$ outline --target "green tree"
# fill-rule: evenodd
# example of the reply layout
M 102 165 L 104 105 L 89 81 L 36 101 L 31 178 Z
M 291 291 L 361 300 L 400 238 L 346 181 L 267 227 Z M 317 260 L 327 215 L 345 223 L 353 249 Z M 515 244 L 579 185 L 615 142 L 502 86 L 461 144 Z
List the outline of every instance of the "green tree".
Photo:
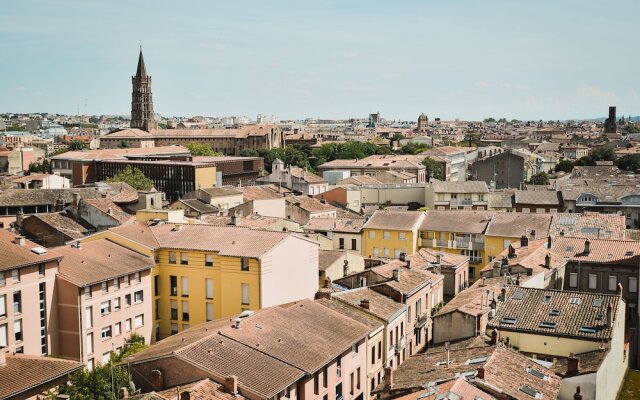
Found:
M 109 183 L 118 182 L 122 182 L 126 183 L 132 187 L 137 190 L 148 191 L 153 187 L 153 183 L 150 179 L 145 176 L 141 170 L 137 168 L 133 168 L 128 165 L 125 169 L 115 174 L 111 179 L 107 179 Z
M 573 170 L 574 166 L 574 162 L 573 161 L 564 159 L 566 160 L 562 160 L 556 165 L 555 170 L 557 172 L 563 171 L 564 172 L 569 173 Z
M 485 123 L 491 123 L 496 122 L 495 118 L 491 117 L 487 118 L 486 118 L 482 121 Z
M 117 363 L 119 363 L 125 360 L 130 356 L 148 347 L 145 342 L 144 337 L 136 333 L 132 333 L 130 337 L 126 339 L 121 351 L 119 353 L 112 356 L 112 360 Z
M 414 155 L 422 152 L 427 150 L 431 148 L 432 147 L 424 143 L 417 143 L 409 142 L 401 147 L 397 152 L 399 154 L 403 154 Z
M 593 163 L 592 165 L 595 165 L 595 161 L 616 161 L 616 155 L 613 146 L 608 145 L 597 148 L 592 151 L 590 156 Z
M 215 153 L 209 144 L 203 143 L 191 142 L 185 146 L 190 151 L 192 156 L 218 156 L 223 154 L 216 152 Z
M 243 148 L 239 153 L 240 156 L 245 157 L 259 157 L 259 155 L 258 151 L 254 150 L 255 149 Z
M 38 163 L 34 162 L 30 163 L 28 169 L 27 174 L 38 173 L 51 173 L 51 164 L 49 160 L 48 159 L 44 159 L 42 163 Z
M 627 124 L 623 129 L 632 134 L 640 133 L 640 124 Z
M 440 180 L 444 180 L 443 168 L 441 163 L 431 158 L 424 158 L 423 164 L 426 168 L 426 176 L 430 179 L 432 178 Z
M 119 143 L 118 147 L 122 149 L 129 148 L 130 146 L 128 142 L 124 140 L 123 140 Z
M 547 173 L 543 171 L 539 173 L 534 175 L 533 175 L 530 181 L 530 184 L 539 185 L 548 185 L 549 183 L 549 178 Z
M 68 148 L 69 151 L 79 150 L 83 150 L 88 148 L 88 147 L 83 141 L 77 140 L 73 139 L 75 140 L 71 140 L 68 144 L 69 147 Z
M 640 170 L 640 155 L 636 154 L 630 154 L 622 157 L 617 160 L 617 164 L 618 168 L 622 170 L 634 172 Z

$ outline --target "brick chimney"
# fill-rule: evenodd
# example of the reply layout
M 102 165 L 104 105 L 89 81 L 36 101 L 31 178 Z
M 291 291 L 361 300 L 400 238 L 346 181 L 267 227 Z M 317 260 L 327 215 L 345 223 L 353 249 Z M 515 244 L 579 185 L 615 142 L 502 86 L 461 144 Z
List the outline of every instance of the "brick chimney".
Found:
M 406 254 L 405 252 L 401 252 L 399 256 L 399 260 L 404 262 L 406 259 Z
M 150 383 L 154 388 L 156 390 L 163 390 L 164 388 L 164 378 L 163 374 L 161 370 L 156 369 L 151 371 Z
M 73 192 L 72 195 L 72 207 L 75 212 L 77 212 L 81 198 L 80 194 L 77 192 Z
M 384 370 L 384 386 L 386 389 L 390 389 L 393 385 L 393 369 L 389 367 L 385 367 Z
M 394 269 L 393 272 L 393 279 L 396 281 L 400 281 L 400 270 L 398 269 Z
M 16 236 L 14 239 L 14 243 L 16 244 L 24 247 L 26 243 L 25 237 L 23 236 Z
M 569 357 L 567 359 L 567 368 L 566 375 L 569 376 L 573 376 L 578 374 L 579 372 L 579 358 L 575 357 L 574 353 L 570 353 Z
M 529 240 L 527 236 L 526 235 L 522 235 L 520 239 L 520 243 L 521 247 L 527 247 L 528 245 Z
M 551 249 L 552 245 L 552 238 L 550 234 L 548 237 L 547 244 L 547 248 L 550 249 Z
M 484 366 L 479 366 L 477 370 L 477 378 L 482 379 L 484 379 L 484 375 L 485 371 Z
M 235 395 L 239 394 L 238 393 L 238 380 L 237 376 L 233 375 L 229 376 L 225 378 L 224 386 L 228 393 Z
M 584 249 L 583 253 L 587 255 L 590 254 L 590 243 L 589 239 L 586 239 L 584 245 Z
M 181 391 L 179 400 L 191 400 L 191 395 L 190 390 L 186 390 L 182 392 Z
M 547 255 L 545 257 L 545 268 L 550 269 L 551 267 L 551 257 L 549 253 L 547 253 Z
M 369 310 L 370 308 L 370 300 L 368 299 L 362 299 L 360 302 L 360 306 L 361 308 Z
M 498 339 L 498 333 L 497 329 L 494 328 L 491 333 L 491 336 L 490 345 L 493 345 L 497 343 Z

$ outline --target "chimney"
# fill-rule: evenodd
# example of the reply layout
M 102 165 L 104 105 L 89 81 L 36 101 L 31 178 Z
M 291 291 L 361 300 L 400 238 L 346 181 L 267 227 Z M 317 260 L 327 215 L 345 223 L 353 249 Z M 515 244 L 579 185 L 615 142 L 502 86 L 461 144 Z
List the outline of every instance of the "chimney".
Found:
M 585 242 L 584 246 L 584 250 L 583 253 L 587 255 L 590 254 L 590 243 L 589 239 L 586 239 Z
M 24 215 L 20 210 L 16 215 L 16 226 L 22 228 L 23 221 Z
M 550 234 L 548 237 L 547 244 L 547 248 L 550 249 L 551 249 L 552 245 L 552 238 Z
M 411 268 L 411 262 L 408 258 L 406 261 L 406 268 L 409 269 Z
M 6 364 L 6 353 L 3 347 L 1 350 L 0 348 L 0 367 L 5 366 Z
M 24 247 L 26 243 L 25 237 L 23 236 L 16 236 L 14 239 L 14 243 L 20 246 L 22 246 Z
M 493 277 L 498 277 L 500 276 L 501 268 L 500 261 L 498 261 L 496 260 L 493 265 L 492 274 Z
M 532 240 L 536 240 L 536 231 L 534 230 L 533 229 L 530 233 L 530 238 L 531 236 Z
M 180 394 L 179 400 L 191 400 L 190 390 L 186 390 L 182 392 Z
M 612 326 L 612 307 L 610 303 L 607 308 L 606 314 L 607 322 L 607 327 L 611 328 Z
M 160 370 L 156 369 L 151 371 L 150 383 L 154 388 L 156 390 L 163 390 L 164 388 L 164 379 L 163 374 Z
M 230 225 L 235 226 L 237 226 L 237 217 L 235 213 L 232 216 L 231 214 L 230 221 Z
M 483 275 L 482 280 L 481 286 L 486 286 L 486 276 L 485 278 Z
M 233 375 L 229 376 L 225 378 L 224 386 L 228 393 L 235 395 L 239 394 L 238 393 L 238 380 L 237 376 Z
M 110 215 L 112 215 L 113 211 L 111 207 L 110 206 L 107 210 L 107 214 Z
M 485 369 L 484 371 L 484 366 L 479 366 L 477 370 L 477 378 L 482 379 L 484 379 L 484 375 Z
M 491 339 L 489 344 L 491 345 L 495 345 L 497 343 L 498 337 L 498 333 L 497 329 L 494 328 L 492 331 L 491 335 Z
M 360 302 L 360 306 L 361 308 L 369 310 L 370 308 L 370 300 L 366 299 L 362 299 Z
M 504 302 L 506 299 L 506 287 L 502 287 L 501 290 L 501 294 L 500 298 L 501 302 Z
M 441 260 L 442 256 L 441 253 L 437 253 L 436 256 L 436 264 L 440 265 L 441 264 Z
M 398 269 L 394 269 L 393 272 L 393 279 L 396 281 L 400 281 L 400 270 Z
M 390 389 L 393 385 L 393 372 L 392 368 L 388 367 L 384 367 L 384 386 L 386 389 Z
M 510 244 L 508 248 L 508 258 L 513 258 L 517 257 L 517 255 L 514 246 Z
M 119 394 L 118 398 L 121 399 L 125 399 L 129 398 L 129 393 L 127 388 L 125 387 L 121 387 L 119 390 Z
M 545 257 L 545 268 L 550 269 L 551 269 L 551 258 L 549 253 L 547 253 L 547 255 Z
M 406 254 L 405 252 L 401 252 L 399 256 L 399 260 L 404 262 L 405 260 L 406 262 Z
M 526 235 L 522 235 L 520 239 L 520 243 L 521 247 L 526 247 L 528 246 L 528 242 L 529 240 L 527 236 Z
M 241 329 L 241 319 L 239 318 L 235 318 L 233 328 L 239 330 Z
M 324 286 L 322 287 L 326 288 L 330 288 L 332 286 L 332 282 L 330 277 L 327 277 L 326 279 L 325 277 Z
M 569 357 L 567 359 L 567 368 L 566 375 L 569 376 L 573 376 L 578 374 L 579 372 L 579 358 L 575 357 L 574 353 L 570 353 Z
M 581 390 L 580 386 L 577 386 L 576 388 L 576 392 L 573 397 L 574 400 L 582 400 L 583 398 L 580 392 L 581 392 Z
M 77 211 L 79 204 L 80 199 L 81 201 L 81 197 L 79 193 L 77 192 L 73 192 L 72 195 L 72 208 L 76 211 Z

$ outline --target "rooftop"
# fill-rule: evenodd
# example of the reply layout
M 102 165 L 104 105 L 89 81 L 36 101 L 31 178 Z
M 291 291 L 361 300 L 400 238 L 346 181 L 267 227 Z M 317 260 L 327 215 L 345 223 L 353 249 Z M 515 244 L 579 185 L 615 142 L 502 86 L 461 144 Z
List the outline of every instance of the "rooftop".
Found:
M 420 228 L 421 231 L 449 232 L 464 233 L 484 233 L 488 224 L 495 213 L 485 211 L 447 210 L 445 211 L 429 211 Z
M 25 395 L 31 390 L 35 388 L 45 390 L 58 383 L 57 380 L 66 376 L 82 368 L 82 364 L 75 361 L 65 360 L 57 358 L 19 354 L 6 354 L 6 364 L 0 367 L 0 398 L 6 399 L 15 396 L 20 396 L 18 398 L 27 398 Z
M 332 297 L 356 307 L 361 307 L 361 300 L 369 300 L 369 308 L 365 311 L 385 321 L 391 321 L 402 313 L 406 307 L 390 298 L 376 292 L 368 288 L 359 288 L 336 293 Z
M 565 236 L 595 239 L 626 239 L 626 220 L 624 215 L 593 213 L 556 213 L 552 220 L 550 231 L 553 236 Z
M 414 211 L 394 211 L 378 210 L 373 214 L 365 224 L 363 228 L 366 229 L 381 229 L 403 231 L 415 230 L 419 227 L 425 217 L 425 213 Z
M 488 236 L 493 236 L 517 238 L 525 234 L 532 237 L 535 231 L 535 238 L 543 238 L 548 237 L 550 224 L 553 217 L 551 213 L 540 214 L 534 213 L 502 213 L 494 213 L 487 227 L 485 234 Z
M 33 242 L 26 240 L 24 246 L 13 242 L 18 236 L 4 229 L 0 229 L 0 260 L 0 271 L 3 271 L 41 263 L 49 261 L 59 260 L 61 255 L 54 250 L 47 250 Z
M 640 241 L 630 240 L 594 239 L 590 239 L 567 237 L 557 237 L 552 242 L 552 249 L 568 258 L 571 261 L 576 261 L 596 263 L 629 265 L 636 267 L 640 264 Z M 589 252 L 586 251 L 586 247 L 587 239 L 589 242 Z

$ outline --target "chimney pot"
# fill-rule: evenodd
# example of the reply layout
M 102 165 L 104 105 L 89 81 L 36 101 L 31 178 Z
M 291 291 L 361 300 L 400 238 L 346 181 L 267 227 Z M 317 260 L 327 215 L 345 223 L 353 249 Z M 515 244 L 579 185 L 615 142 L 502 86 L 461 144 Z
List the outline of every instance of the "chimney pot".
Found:
M 400 270 L 398 269 L 394 269 L 393 272 L 393 279 L 396 281 L 400 281 Z
M 370 301 L 368 299 L 364 299 L 360 301 L 360 306 L 361 308 L 369 310 L 370 308 Z
M 584 254 L 590 254 L 590 243 L 589 239 L 587 239 L 585 240 L 584 249 Z
M 485 369 L 484 371 L 484 366 L 479 366 L 477 370 L 477 377 L 480 379 L 484 379 L 484 375 Z
M 575 357 L 574 353 L 570 353 L 569 357 L 567 359 L 567 368 L 566 375 L 570 376 L 577 375 L 579 372 L 579 358 Z
M 187 390 L 180 393 L 180 400 L 191 400 L 190 392 L 191 391 Z
M 237 395 L 238 393 L 238 380 L 237 376 L 233 375 L 231 375 L 227 377 L 226 376 L 224 384 L 225 388 L 230 394 Z
M 507 288 L 503 287 L 501 289 L 501 295 L 500 299 L 502 303 L 503 302 L 506 300 L 506 289 Z
M 384 370 L 384 383 L 385 388 L 391 388 L 393 385 L 393 369 L 389 367 L 385 367 Z
M 494 328 L 492 331 L 491 336 L 490 345 L 493 345 L 497 343 L 498 337 L 498 333 L 497 329 Z
M 234 326 L 232 326 L 236 329 L 240 330 L 241 328 L 241 319 L 239 318 L 235 318 L 234 322 Z
M 14 243 L 21 246 L 25 246 L 26 242 L 25 237 L 23 236 L 16 236 L 14 239 Z
M 521 247 L 527 247 L 528 245 L 529 238 L 525 235 L 523 235 L 520 240 L 520 243 Z
M 406 254 L 405 252 L 401 252 L 399 256 L 399 260 L 404 262 L 406 259 Z
M 549 253 L 547 253 L 547 255 L 545 257 L 545 267 L 548 269 L 552 268 L 551 267 L 551 257 Z
M 574 400 L 582 400 L 583 398 L 580 392 L 581 392 L 581 390 L 580 386 L 577 386 L 576 388 L 576 392 L 573 397 Z
M 552 237 L 550 236 L 548 236 L 547 244 L 547 248 L 550 249 L 551 249 L 552 245 Z

